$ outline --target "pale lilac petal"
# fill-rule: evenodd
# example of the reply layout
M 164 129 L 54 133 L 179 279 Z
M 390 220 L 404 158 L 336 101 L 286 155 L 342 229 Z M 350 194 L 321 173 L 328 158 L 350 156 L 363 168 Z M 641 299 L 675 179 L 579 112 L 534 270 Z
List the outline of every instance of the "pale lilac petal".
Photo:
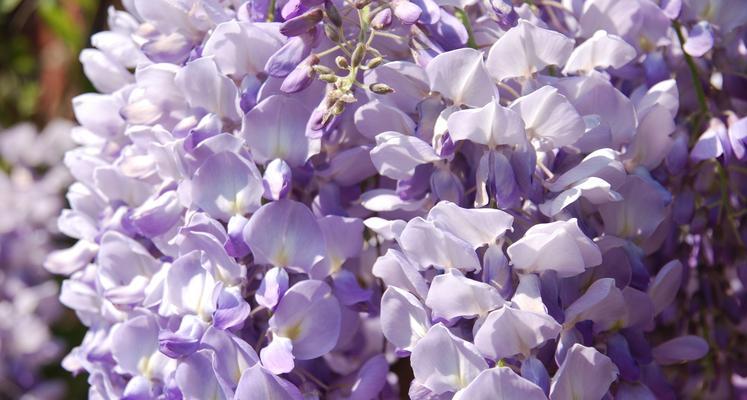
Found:
M 159 328 L 154 318 L 146 315 L 141 315 L 117 325 L 112 330 L 112 354 L 119 366 L 124 372 L 136 375 L 146 372 L 141 370 L 154 353 L 158 352 L 158 336 Z
M 196 315 L 208 321 L 216 307 L 212 300 L 212 295 L 217 283 L 210 272 L 203 266 L 201 252 L 193 251 L 177 259 L 168 271 L 164 288 L 164 299 L 160 309 L 165 315 L 188 313 Z
M 605 69 L 610 67 L 618 69 L 624 66 L 634 59 L 637 55 L 635 48 L 616 35 L 609 34 L 601 30 L 596 32 L 593 36 L 574 49 L 569 58 L 563 70 L 564 73 L 587 72 L 597 68 Z
M 294 367 L 294 358 L 292 353 L 293 347 L 291 340 L 281 336 L 275 336 L 267 346 L 261 349 L 260 354 L 260 358 L 264 367 L 274 374 L 278 375 L 292 371 Z
M 571 187 L 573 184 L 590 177 L 595 177 L 603 179 L 611 184 L 616 186 L 623 183 L 626 173 L 623 165 L 618 159 L 619 154 L 613 150 L 609 149 L 600 149 L 591 153 L 583 159 L 580 163 L 558 177 L 552 182 L 546 185 L 548 189 L 558 192 Z
M 465 388 L 456 393 L 453 400 L 474 400 L 509 399 L 536 400 L 543 400 L 547 399 L 542 389 L 527 379 L 523 378 L 507 367 L 497 367 L 483 371 Z
M 724 153 L 724 148 L 723 144 L 720 140 L 727 128 L 720 119 L 712 118 L 707 129 L 699 137 L 692 149 L 690 154 L 690 158 L 695 161 L 699 161 L 718 158 Z
M 245 370 L 242 374 L 235 395 L 235 400 L 253 400 L 276 399 L 301 400 L 304 398 L 298 389 L 294 385 L 275 375 L 258 364 Z
M 382 133 L 376 136 L 376 145 L 370 152 L 371 159 L 374 165 L 382 175 L 398 180 L 411 178 L 415 169 L 418 165 L 430 163 L 442 159 L 429 144 L 414 136 L 408 136 L 393 131 Z
M 486 250 L 483 256 L 483 269 L 482 280 L 490 284 L 498 289 L 500 293 L 504 298 L 508 297 L 513 289 L 513 284 L 512 269 L 506 256 L 501 246 L 492 243 Z
M 517 26 L 509 30 L 492 45 L 486 63 L 491 74 L 496 80 L 504 80 L 510 78 L 528 78 L 550 65 L 563 66 L 573 50 L 574 41 L 560 33 L 535 26 L 531 22 L 521 19 Z
M 384 335 L 390 343 L 394 344 L 399 350 L 411 351 L 418 341 L 424 337 L 431 325 L 430 319 L 422 303 L 413 295 L 403 290 L 393 286 L 389 286 L 382 297 L 381 302 L 381 328 Z
M 364 363 L 359 370 L 357 378 L 353 384 L 350 395 L 347 399 L 351 400 L 367 400 L 376 398 L 384 387 L 387 381 L 387 375 L 389 371 L 389 366 L 385 356 L 380 354 L 372 357 Z
M 407 136 L 411 136 L 415 134 L 416 123 L 409 116 L 400 109 L 377 100 L 374 100 L 359 107 L 355 112 L 354 117 L 355 127 L 362 135 L 373 139 L 379 134 L 389 131 L 397 132 Z
M 368 71 L 364 76 L 364 84 L 369 85 L 375 83 L 384 83 L 391 87 L 396 89 L 395 93 L 383 95 L 371 95 L 376 99 L 384 103 L 391 105 L 407 114 L 414 113 L 418 104 L 428 95 L 430 90 L 428 80 L 424 70 L 416 64 L 405 61 L 393 61 L 382 65 L 372 70 Z
M 79 60 L 82 65 L 85 75 L 99 92 L 106 93 L 111 93 L 133 82 L 135 77 L 123 66 L 118 62 L 111 58 L 105 53 L 95 49 L 85 49 L 80 52 Z
M 175 75 L 175 82 L 183 92 L 189 104 L 195 108 L 201 108 L 206 111 L 214 113 L 223 118 L 238 122 L 240 119 L 238 101 L 238 91 L 236 85 L 228 78 L 221 74 L 212 58 L 201 58 L 190 62 Z
M 688 36 L 683 47 L 683 50 L 693 57 L 701 57 L 707 53 L 714 45 L 714 36 L 711 25 L 706 21 L 700 21 L 688 32 Z
M 522 377 L 540 387 L 545 395 L 549 394 L 550 386 L 550 377 L 543 363 L 535 357 L 531 356 L 530 357 L 522 361 L 520 373 Z
M 645 115 L 641 117 L 638 129 L 635 137 L 630 149 L 626 153 L 626 166 L 630 170 L 637 166 L 642 166 L 650 170 L 658 166 L 668 153 L 673 144 L 673 140 L 670 135 L 675 131 L 675 125 L 670 113 L 665 107 L 657 104 L 651 107 Z
M 57 250 L 50 253 L 47 257 L 44 263 L 44 268 L 49 271 L 55 274 L 65 275 L 69 275 L 86 266 L 94 257 L 98 251 L 98 245 L 86 240 L 79 240 L 72 247 L 62 250 Z
M 373 189 L 362 194 L 360 200 L 363 207 L 371 211 L 378 212 L 393 211 L 398 210 L 413 211 L 421 209 L 428 201 L 428 196 L 418 200 L 404 200 L 397 194 L 395 190 L 389 189 Z
M 264 69 L 270 76 L 277 77 L 285 77 L 310 54 L 314 41 L 315 36 L 311 31 L 310 33 L 290 38 L 281 48 L 268 59 Z
M 519 283 L 514 294 L 511 298 L 511 303 L 521 310 L 534 312 L 542 314 L 546 314 L 548 311 L 546 305 L 542 302 L 541 291 L 541 283 L 539 277 L 534 274 L 520 274 L 519 279 Z
M 450 391 L 455 392 L 465 387 L 478 376 L 481 371 L 488 369 L 485 361 L 478 353 L 472 344 L 454 335 L 442 324 L 437 324 L 430 328 L 426 335 L 417 344 L 413 350 L 411 357 L 411 363 L 416 381 L 429 389 L 435 394 L 439 394 Z
M 437 228 L 434 223 L 418 217 L 410 220 L 400 235 L 399 243 L 406 255 L 423 268 L 431 266 L 441 269 L 456 268 L 466 271 L 474 270 L 479 271 L 481 267 L 475 252 L 470 244 L 448 232 Z
M 640 99 L 634 98 L 637 111 L 640 117 L 644 115 L 654 106 L 658 105 L 662 106 L 668 111 L 672 118 L 676 117 L 678 112 L 680 100 L 679 95 L 679 90 L 675 79 L 669 79 L 657 83 L 648 90 Z
M 469 48 L 464 48 L 440 54 L 428 63 L 426 71 L 430 84 L 431 90 L 439 93 L 446 98 L 451 100 L 456 105 L 464 104 L 469 106 L 480 107 L 490 102 L 497 94 L 492 81 L 488 75 L 483 59 L 483 55 L 479 51 Z
M 392 2 L 393 6 L 394 13 L 403 23 L 408 24 L 413 24 L 418 21 L 421 15 L 422 11 L 418 6 L 411 2 L 407 0 L 397 0 Z
M 304 360 L 316 358 L 330 351 L 337 343 L 340 332 L 341 320 L 341 312 L 339 303 L 326 283 L 315 280 L 306 280 L 295 284 L 285 293 L 269 323 L 271 329 L 275 334 L 290 339 L 292 343 L 294 357 L 300 360 Z
M 747 118 L 742 118 L 738 120 L 730 123 L 729 126 L 728 135 L 732 150 L 734 153 L 737 159 L 742 160 L 747 153 L 747 149 L 745 143 L 747 140 Z
M 575 143 L 585 133 L 585 123 L 571 103 L 558 90 L 551 86 L 543 86 L 543 87 L 525 96 L 519 98 L 511 104 L 511 109 L 519 113 L 524 121 L 527 136 L 532 140 L 536 147 L 546 150 L 557 148 Z
M 672 260 L 661 268 L 650 285 L 647 292 L 653 302 L 655 314 L 659 314 L 673 302 L 682 284 L 683 266 L 679 260 Z
M 578 182 L 568 189 L 562 192 L 555 198 L 547 202 L 540 205 L 540 210 L 546 215 L 551 216 L 555 216 L 568 206 L 582 197 L 587 199 L 592 204 L 602 204 L 622 200 L 620 194 L 612 190 L 610 183 L 602 179 L 595 177 L 589 177 Z
M 448 125 L 449 133 L 453 141 L 467 140 L 493 148 L 499 145 L 523 145 L 527 143 L 527 139 L 524 128 L 524 124 L 519 115 L 513 110 L 501 106 L 497 100 L 493 101 L 480 108 L 457 111 L 448 117 Z
M 565 78 L 559 80 L 554 85 L 571 103 L 581 116 L 597 116 L 600 124 L 598 129 L 603 133 L 608 127 L 611 137 L 611 143 L 604 146 L 615 148 L 619 148 L 622 144 L 629 143 L 633 136 L 638 122 L 636 115 L 636 110 L 632 101 L 606 79 L 594 74 L 589 76 Z M 588 140 L 594 138 L 593 131 L 586 134 L 574 145 L 581 146 Z M 593 145 L 592 150 L 600 149 L 600 145 Z
M 616 191 L 623 197 L 623 201 L 603 204 L 599 206 L 599 211 L 602 217 L 605 232 L 620 237 L 643 239 L 650 237 L 666 217 L 667 207 L 671 201 L 671 195 L 655 181 L 635 175 L 629 175 L 624 183 Z
M 649 296 L 644 292 L 629 286 L 623 289 L 622 293 L 626 308 L 624 315 L 624 326 L 630 328 L 644 328 L 649 326 L 653 323 L 654 315 L 654 304 Z
M 92 93 L 87 93 L 75 97 L 72 101 L 73 109 L 76 120 L 83 126 L 97 135 L 104 137 L 112 137 L 119 134 L 124 130 L 125 122 L 120 115 L 120 109 L 125 105 L 121 99 L 112 95 L 108 95 Z
M 568 221 L 560 221 L 544 224 L 538 224 L 531 227 L 522 238 L 508 247 L 507 252 L 515 269 L 525 272 L 541 272 L 549 270 L 557 271 L 560 277 L 568 277 L 582 273 L 587 268 L 598 265 L 602 262 L 601 252 L 597 246 L 579 230 L 576 218 Z
M 394 249 L 390 249 L 382 256 L 377 258 L 372 268 L 373 275 L 383 280 L 386 285 L 390 287 L 394 286 L 408 291 L 417 295 L 421 298 L 425 298 L 427 294 L 428 288 L 426 281 L 419 272 L 418 267 L 411 262 L 402 252 Z
M 291 189 L 292 183 L 292 171 L 289 165 L 284 161 L 280 159 L 274 159 L 266 166 L 264 175 L 262 181 L 264 189 L 264 197 L 273 200 L 278 200 L 285 197 Z
M 603 398 L 607 392 L 611 383 L 617 379 L 618 369 L 610 359 L 595 349 L 578 344 L 574 344 L 569 351 L 553 380 L 550 395 L 550 400 L 597 399 Z
M 439 228 L 449 232 L 471 244 L 475 249 L 485 244 L 491 244 L 504 235 L 506 231 L 512 230 L 513 216 L 501 210 L 489 209 L 466 209 L 448 201 L 441 201 L 429 211 L 428 218 Z
M 698 336 L 688 335 L 671 339 L 657 346 L 653 350 L 653 355 L 656 362 L 662 365 L 668 365 L 680 363 L 699 359 L 705 356 L 709 350 L 709 345 L 704 339 Z
M 287 273 L 283 267 L 275 267 L 266 272 L 255 295 L 257 303 L 269 309 L 274 309 L 289 286 L 289 278 Z
M 239 258 L 239 259 L 244 257 L 250 253 L 250 249 L 244 241 L 243 234 L 244 229 L 249 220 L 242 215 L 234 215 L 229 220 L 227 226 L 227 239 L 224 245 L 226 252 L 229 256 Z
M 526 356 L 530 354 L 531 350 L 549 340 L 557 338 L 563 328 L 550 315 L 521 310 L 505 306 L 495 311 L 492 311 L 482 323 L 476 329 L 474 342 L 480 353 L 487 358 L 495 360 L 521 354 Z
M 180 390 L 184 400 L 217 399 L 226 399 L 226 398 L 216 378 L 212 366 L 212 352 L 208 350 L 200 350 L 184 360 L 180 362 L 175 371 L 175 378 L 177 385 Z
M 153 237 L 164 233 L 173 227 L 179 220 L 183 211 L 183 207 L 178 201 L 177 195 L 175 191 L 168 191 L 155 198 L 151 198 L 133 212 L 131 219 L 133 224 L 142 235 L 149 237 Z
M 251 313 L 251 307 L 247 301 L 243 298 L 240 288 L 234 286 L 222 290 L 217 293 L 214 292 L 213 300 L 216 305 L 216 309 L 212 314 L 213 324 L 216 328 L 224 330 L 229 329 L 240 329 Z
M 194 316 L 188 315 L 183 318 L 177 331 L 161 330 L 158 337 L 159 348 L 160 352 L 171 358 L 179 358 L 189 356 L 198 350 L 200 341 L 206 328 L 205 322 Z
M 355 185 L 376 174 L 376 170 L 370 159 L 369 153 L 371 148 L 368 146 L 356 146 L 336 153 L 330 161 L 326 168 L 318 172 L 318 176 L 330 179 L 335 183 L 345 187 Z
M 194 175 L 192 186 L 192 198 L 194 203 L 216 219 L 227 221 L 234 215 L 244 215 L 255 211 L 259 208 L 263 191 L 262 182 L 258 171 L 253 163 L 246 161 L 233 152 L 223 152 L 214 155 L 207 159 Z M 216 170 L 222 173 L 216 174 Z
M 264 67 L 269 59 L 282 45 L 282 35 L 271 29 L 267 29 L 265 24 L 234 21 L 228 21 L 218 25 L 206 41 L 202 52 L 203 56 L 213 56 L 216 63 L 222 72 L 239 79 L 248 74 L 257 75 L 264 71 Z
M 360 219 L 335 216 L 327 216 L 318 220 L 326 245 L 326 259 L 329 264 L 330 271 L 335 272 L 340 270 L 344 262 L 348 259 L 358 257 L 363 249 L 363 235 L 364 227 L 363 223 Z
M 364 220 L 364 225 L 371 230 L 380 236 L 385 240 L 396 240 L 406 225 L 405 221 L 398 219 L 394 219 L 390 220 L 378 217 L 371 217 Z
M 325 254 L 325 245 L 321 230 L 315 218 L 309 209 L 300 203 L 290 200 L 280 200 L 262 206 L 252 217 L 244 230 L 244 238 L 254 254 L 255 262 L 269 264 L 279 267 L 294 267 L 308 272 Z
M 265 99 L 245 115 L 242 126 L 242 134 L 250 148 L 256 160 L 263 163 L 275 159 L 284 159 L 292 168 L 304 164 L 312 149 L 311 140 L 306 137 L 305 132 L 306 125 L 311 113 L 307 106 L 291 96 L 279 95 L 274 95 Z
M 425 303 L 432 311 L 432 316 L 434 320 L 452 321 L 458 317 L 471 318 L 486 315 L 491 311 L 503 305 L 504 301 L 496 289 L 488 284 L 467 278 L 457 270 L 452 269 L 441 275 L 436 276 L 432 281 Z
M 590 320 L 594 322 L 594 332 L 602 332 L 607 330 L 618 324 L 623 325 L 627 318 L 626 306 L 624 298 L 620 289 L 615 286 L 615 280 L 612 278 L 604 278 L 594 281 L 584 294 L 566 308 L 564 326 L 571 327 L 576 323 L 586 320 Z
M 202 338 L 201 347 L 212 351 L 209 353 L 213 371 L 211 375 L 216 377 L 223 392 L 227 397 L 231 397 L 243 370 L 248 366 L 259 365 L 259 358 L 255 351 L 244 341 L 228 331 L 218 329 L 211 326 L 206 331 Z

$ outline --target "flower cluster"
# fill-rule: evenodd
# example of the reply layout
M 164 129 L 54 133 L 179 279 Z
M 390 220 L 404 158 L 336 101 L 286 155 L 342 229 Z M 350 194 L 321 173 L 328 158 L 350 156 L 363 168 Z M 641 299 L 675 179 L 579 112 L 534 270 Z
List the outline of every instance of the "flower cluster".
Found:
M 59 317 L 62 309 L 57 300 L 59 288 L 42 266 L 46 255 L 58 246 L 54 241 L 59 235 L 54 222 L 63 206 L 64 189 L 70 184 L 71 178 L 60 162 L 65 151 L 73 146 L 69 139 L 70 122 L 59 120 L 50 122 L 40 134 L 32 124 L 21 124 L 0 131 L 0 203 L 2 207 L 0 214 L 0 398 L 60 398 L 64 388 L 61 382 L 43 380 L 41 369 L 61 359 L 62 343 L 53 337 L 50 327 Z
M 60 298 L 89 329 L 84 341 L 62 363 L 69 371 L 89 373 L 91 398 L 243 399 L 396 398 L 403 392 L 415 399 L 530 398 L 535 399 L 668 398 L 699 392 L 737 390 L 731 375 L 715 370 L 726 364 L 737 373 L 739 355 L 715 353 L 715 341 L 725 349 L 739 331 L 745 265 L 742 218 L 745 123 L 739 89 L 745 78 L 729 60 L 745 55 L 745 9 L 719 1 L 585 0 L 528 2 L 519 6 L 507 0 L 254 0 L 125 0 L 125 11 L 109 10 L 109 31 L 95 34 L 80 60 L 97 91 L 74 98 L 76 147 L 64 159 L 76 181 L 68 191 L 69 208 L 59 217 L 59 229 L 79 242 L 47 259 L 47 269 L 66 276 Z M 701 311 L 726 305 L 732 304 L 729 316 Z M 698 125 L 710 117 L 709 129 L 700 137 Z M 693 324 L 693 316 L 714 319 Z M 685 369 L 665 366 L 690 362 Z

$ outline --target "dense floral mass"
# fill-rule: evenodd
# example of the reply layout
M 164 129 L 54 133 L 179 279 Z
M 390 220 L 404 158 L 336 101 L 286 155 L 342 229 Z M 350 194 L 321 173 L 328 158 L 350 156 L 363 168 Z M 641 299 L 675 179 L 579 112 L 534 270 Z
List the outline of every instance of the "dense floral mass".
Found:
M 72 179 L 61 162 L 64 152 L 73 146 L 68 134 L 73 124 L 57 119 L 39 133 L 33 125 L 25 123 L 0 131 L 0 158 L 4 162 L 0 167 L 0 257 L 0 398 L 55 399 L 63 393 L 62 382 L 42 380 L 42 368 L 60 360 L 63 348 L 59 340 L 54 338 L 49 326 L 59 318 L 63 307 L 57 302 L 58 287 L 43 266 L 45 255 L 59 246 L 56 241 L 60 236 L 54 220 L 64 205 L 62 195 Z
M 78 243 L 49 255 L 46 269 L 65 276 L 59 299 L 89 328 L 84 340 L 62 363 L 72 373 L 88 373 L 91 398 L 238 399 L 365 399 L 409 397 L 415 399 L 625 399 L 738 396 L 745 386 L 744 323 L 747 275 L 745 212 L 747 113 L 746 9 L 740 0 L 539 0 L 516 3 L 506 0 L 125 0 L 123 10 L 109 9 L 109 30 L 95 34 L 79 59 L 97 92 L 74 98 L 76 147 L 63 160 L 74 178 L 58 228 Z

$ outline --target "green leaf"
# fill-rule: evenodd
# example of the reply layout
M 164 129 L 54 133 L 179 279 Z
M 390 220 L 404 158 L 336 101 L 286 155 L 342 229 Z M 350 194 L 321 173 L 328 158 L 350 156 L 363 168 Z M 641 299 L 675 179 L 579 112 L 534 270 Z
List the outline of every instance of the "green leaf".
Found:
M 50 27 L 54 33 L 58 35 L 72 51 L 77 53 L 82 47 L 84 42 L 82 28 L 60 5 L 57 1 L 51 0 L 40 0 L 38 6 L 38 12 L 44 23 Z
M 7 14 L 15 10 L 21 1 L 22 0 L 0 0 L 0 14 Z

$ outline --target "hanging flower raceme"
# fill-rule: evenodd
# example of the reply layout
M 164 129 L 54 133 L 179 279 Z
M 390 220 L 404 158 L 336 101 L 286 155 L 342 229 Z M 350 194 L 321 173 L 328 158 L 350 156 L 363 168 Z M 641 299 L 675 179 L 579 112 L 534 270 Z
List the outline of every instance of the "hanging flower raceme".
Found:
M 684 138 L 679 65 L 683 55 L 671 21 L 676 5 L 637 0 L 623 6 L 614 1 L 547 2 L 517 6 L 505 1 L 327 1 L 247 2 L 137 0 L 109 13 L 110 31 L 99 33 L 81 57 L 87 74 L 101 94 L 84 94 L 74 99 L 79 147 L 68 152 L 64 161 L 75 177 L 59 225 L 77 244 L 50 257 L 47 268 L 67 276 L 60 297 L 89 329 L 84 341 L 64 361 L 68 370 L 88 372 L 92 398 L 354 398 L 483 398 L 528 396 L 534 399 L 667 398 L 708 389 L 677 384 L 690 372 L 668 365 L 686 363 L 694 371 L 713 345 L 707 331 L 676 321 L 682 289 L 703 256 L 672 250 L 679 245 L 713 247 L 709 233 L 679 231 L 694 220 L 693 203 L 706 208 L 714 176 L 701 166 L 696 181 L 677 177 L 697 161 L 739 169 L 745 134 L 736 109 L 724 119 L 714 114 L 708 131 L 697 141 Z M 707 47 L 696 25 L 690 48 L 696 54 Z M 738 213 L 737 198 L 725 191 L 724 213 Z M 743 252 L 723 262 L 735 265 Z
M 53 335 L 52 326 L 59 321 L 63 310 L 56 300 L 60 287 L 43 267 L 45 256 L 60 246 L 58 242 L 62 235 L 54 222 L 63 207 L 64 188 L 71 183 L 71 178 L 60 162 L 65 151 L 73 146 L 68 135 L 73 124 L 63 120 L 53 120 L 40 132 L 31 124 L 24 123 L 0 131 L 0 159 L 2 166 L 0 177 L 2 210 L 0 214 L 0 365 L 0 397 L 19 398 L 23 396 L 58 399 L 65 395 L 65 384 L 60 380 L 44 380 L 42 369 L 59 361 L 63 355 L 64 343 Z

